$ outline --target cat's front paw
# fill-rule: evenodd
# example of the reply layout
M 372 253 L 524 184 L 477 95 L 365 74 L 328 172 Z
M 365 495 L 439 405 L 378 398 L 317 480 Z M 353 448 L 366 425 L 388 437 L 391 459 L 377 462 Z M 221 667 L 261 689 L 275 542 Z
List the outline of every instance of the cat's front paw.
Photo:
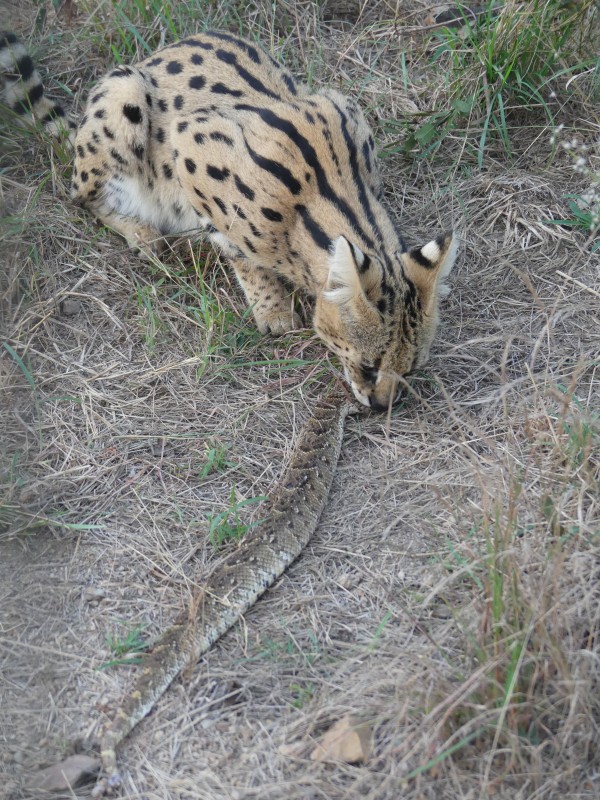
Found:
M 166 241 L 159 231 L 151 226 L 139 225 L 132 234 L 128 238 L 128 243 L 134 253 L 143 259 L 152 260 L 161 255 L 165 250 L 167 246 Z
M 280 310 L 269 313 L 255 311 L 255 317 L 258 328 L 261 333 L 269 333 L 273 335 L 280 335 L 302 327 L 302 321 L 299 315 L 290 309 L 285 311 Z

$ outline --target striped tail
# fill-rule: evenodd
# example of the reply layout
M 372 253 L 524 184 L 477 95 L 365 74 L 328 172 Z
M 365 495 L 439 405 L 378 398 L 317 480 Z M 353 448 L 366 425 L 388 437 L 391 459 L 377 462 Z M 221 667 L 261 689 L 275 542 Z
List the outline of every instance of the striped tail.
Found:
M 30 126 L 40 124 L 53 138 L 74 140 L 75 123 L 66 116 L 64 108 L 58 103 L 45 97 L 42 80 L 26 48 L 13 32 L 0 32 L 0 101 L 7 106 L 21 123 Z

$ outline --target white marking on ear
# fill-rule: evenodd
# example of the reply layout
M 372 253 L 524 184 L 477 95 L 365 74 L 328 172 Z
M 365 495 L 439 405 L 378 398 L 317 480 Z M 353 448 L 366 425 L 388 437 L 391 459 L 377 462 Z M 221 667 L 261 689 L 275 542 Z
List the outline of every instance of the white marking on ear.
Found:
M 440 250 L 438 245 L 436 241 L 432 240 L 421 248 L 421 252 L 423 256 L 431 262 L 434 263 L 439 259 L 440 255 Z
M 448 234 L 430 242 L 419 248 L 415 248 L 401 255 L 407 275 L 416 285 L 421 292 L 426 307 L 438 297 L 447 295 L 450 291 L 445 284 L 445 280 L 452 270 L 457 254 L 459 238 L 456 234 Z M 426 259 L 428 265 L 419 262 L 420 255 Z
M 325 299 L 338 305 L 343 305 L 349 302 L 361 291 L 355 264 L 349 242 L 341 235 L 334 243 L 333 253 L 328 257 L 329 272 L 325 290 L 323 295 Z

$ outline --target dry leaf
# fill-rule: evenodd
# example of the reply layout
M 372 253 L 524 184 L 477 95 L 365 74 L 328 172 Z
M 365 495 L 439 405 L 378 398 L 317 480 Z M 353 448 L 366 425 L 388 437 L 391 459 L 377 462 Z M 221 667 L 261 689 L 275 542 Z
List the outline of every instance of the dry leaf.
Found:
M 80 754 L 68 757 L 63 761 L 40 771 L 33 777 L 29 784 L 30 789 L 42 789 L 48 791 L 62 791 L 75 787 L 98 772 L 100 768 L 100 760 L 89 756 Z
M 311 760 L 319 762 L 326 762 L 343 761 L 349 763 L 365 762 L 370 755 L 372 730 L 370 725 L 357 722 L 351 715 L 347 715 L 338 721 L 325 733 L 320 742 L 311 754 Z

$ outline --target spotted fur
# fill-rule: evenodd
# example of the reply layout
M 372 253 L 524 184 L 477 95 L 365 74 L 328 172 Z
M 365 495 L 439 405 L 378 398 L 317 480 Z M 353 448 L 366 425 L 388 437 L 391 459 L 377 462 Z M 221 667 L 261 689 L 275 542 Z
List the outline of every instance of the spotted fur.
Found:
M 163 49 L 134 66 L 120 66 L 108 73 L 91 93 L 75 138 L 72 196 L 140 251 L 159 253 L 166 234 L 205 235 L 228 257 L 262 332 L 282 333 L 298 325 L 290 287 L 303 289 L 315 298 L 314 328 L 325 343 L 339 358 L 358 401 L 383 410 L 396 398 L 400 378 L 426 362 L 438 322 L 438 303 L 456 255 L 456 238 L 449 232 L 423 246 L 408 250 L 383 200 L 372 133 L 357 103 L 329 88 L 312 92 L 269 55 L 250 42 L 228 33 L 212 32 L 192 36 Z M 11 34 L 0 35 L 0 70 L 4 76 L 4 100 L 19 117 L 36 118 L 55 133 L 65 112 L 45 98 L 40 78 L 22 44 Z

